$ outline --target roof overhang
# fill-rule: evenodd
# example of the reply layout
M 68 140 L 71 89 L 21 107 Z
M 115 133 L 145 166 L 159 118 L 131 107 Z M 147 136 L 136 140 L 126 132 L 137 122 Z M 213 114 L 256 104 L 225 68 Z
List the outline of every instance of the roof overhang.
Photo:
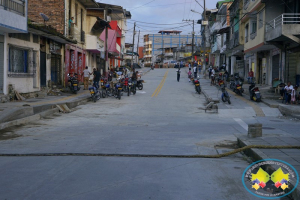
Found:
M 28 32 L 34 33 L 34 34 L 42 36 L 46 38 L 52 39 L 52 40 L 62 44 L 77 44 L 77 42 L 76 40 L 72 40 L 64 36 L 56 31 L 53 30 L 55 29 L 50 29 L 44 26 L 36 26 L 29 24 L 28 25 Z
M 224 27 L 226 28 L 222 28 L 216 33 L 220 34 L 227 33 L 230 31 L 230 27 Z
M 98 3 L 94 0 L 76 0 L 79 2 L 85 7 L 88 8 L 98 8 L 99 7 Z

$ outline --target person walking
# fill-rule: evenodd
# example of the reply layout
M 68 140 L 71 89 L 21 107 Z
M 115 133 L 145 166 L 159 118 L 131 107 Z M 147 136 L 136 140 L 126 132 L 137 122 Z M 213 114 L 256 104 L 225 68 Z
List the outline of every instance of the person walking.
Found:
M 191 63 L 188 64 L 189 70 L 191 70 Z
M 179 83 L 180 80 L 180 76 L 181 70 L 182 69 L 178 68 L 177 73 L 177 80 Z
M 198 66 L 194 65 L 193 69 L 194 75 L 195 80 L 197 77 L 197 67 Z
M 89 72 L 88 67 L 87 65 L 84 71 L 83 69 L 83 75 L 82 73 L 84 80 L 84 90 L 87 90 L 88 88 L 89 80 L 91 74 L 93 74 Z
M 189 69 L 188 75 L 189 83 L 191 80 L 192 74 L 190 70 Z
M 212 68 L 211 75 L 211 85 L 214 85 L 215 84 L 214 80 L 215 82 L 215 70 L 216 69 Z

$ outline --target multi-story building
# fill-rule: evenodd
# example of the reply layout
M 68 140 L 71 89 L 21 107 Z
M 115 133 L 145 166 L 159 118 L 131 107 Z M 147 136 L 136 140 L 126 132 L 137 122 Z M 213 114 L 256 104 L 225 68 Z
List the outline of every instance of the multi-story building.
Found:
M 152 34 L 144 35 L 144 62 L 145 66 L 149 66 L 157 62 L 161 62 L 161 59 L 156 58 L 162 55 L 164 49 L 168 48 L 181 47 L 186 45 L 187 44 L 192 44 L 192 40 L 193 36 L 191 35 L 180 35 L 181 31 L 162 30 L 162 31 L 157 32 L 160 34 Z M 201 36 L 195 34 L 194 39 L 194 45 L 196 46 L 200 46 L 201 42 Z
M 29 18 L 34 21 L 38 23 L 44 23 L 44 19 L 40 15 L 40 13 L 44 13 L 49 18 L 46 23 L 49 27 L 50 26 L 54 27 L 57 31 L 70 39 L 77 41 L 77 44 L 70 43 L 66 43 L 64 46 L 65 54 L 61 57 L 62 67 L 57 71 L 61 71 L 60 75 L 63 81 L 67 86 L 68 74 L 73 73 L 82 74 L 86 61 L 86 38 L 85 33 L 91 30 L 86 30 L 87 16 L 87 8 L 97 8 L 99 7 L 95 0 L 67 0 L 69 1 L 61 0 L 44 1 L 38 0 L 29 0 Z M 82 76 L 79 76 L 79 81 L 82 81 Z
M 26 77 L 29 74 L 31 74 L 28 67 L 28 62 L 26 62 L 28 54 L 28 50 L 24 49 L 15 48 L 14 52 L 16 53 L 14 57 L 9 53 L 12 49 L 13 45 L 9 41 L 10 39 L 9 34 L 13 34 L 24 33 L 27 37 L 31 37 L 29 33 L 28 35 L 27 22 L 28 11 L 27 6 L 28 5 L 27 1 L 21 0 L 8 0 L 4 1 L 0 1 L 0 94 L 8 94 L 8 85 L 13 83 L 16 87 L 21 88 L 24 83 L 22 83 L 22 78 L 18 78 L 15 74 L 21 74 Z M 29 77 L 27 84 L 32 86 L 33 89 L 34 82 L 33 77 Z M 13 59 L 19 62 L 14 65 L 13 66 L 9 59 Z M 8 76 L 8 74 L 12 74 L 14 76 Z
M 300 48 L 300 2 L 297 0 L 281 1 L 283 0 L 275 0 L 271 1 L 263 1 L 265 4 L 265 19 L 266 25 L 265 32 L 265 41 L 269 44 L 273 44 L 277 48 L 272 49 L 269 54 L 269 58 L 267 62 L 270 64 L 266 71 L 267 75 L 266 78 L 267 78 L 266 82 L 271 85 L 277 80 L 285 82 L 291 81 L 293 85 L 294 84 L 300 84 L 300 52 L 299 54 Z
M 218 12 L 218 16 L 219 16 L 221 24 L 221 28 L 219 29 L 218 34 L 220 34 L 221 41 L 220 42 L 220 58 L 219 67 L 223 64 L 228 62 L 229 56 L 230 51 L 228 47 L 229 47 L 230 29 L 230 13 L 229 8 L 232 4 L 232 0 L 229 0 L 225 1 L 221 1 L 217 3 Z M 227 69 L 228 71 L 228 67 L 227 65 Z
M 267 58 L 269 55 L 270 50 L 276 48 L 272 45 L 265 44 L 265 4 L 260 0 L 244 0 L 243 10 L 246 14 L 241 20 L 245 29 L 244 35 L 245 41 L 244 45 L 245 73 L 246 77 L 251 68 L 255 77 L 256 83 L 265 83 L 267 75 L 267 68 L 270 64 Z
M 244 35 L 245 31 L 244 26 L 240 19 L 242 18 L 243 14 L 243 0 L 235 0 L 228 9 L 230 13 L 230 34 L 228 46 L 229 51 L 227 55 L 228 60 L 227 58 L 226 65 L 227 63 L 227 69 L 230 74 L 237 73 L 238 73 L 242 76 L 244 76 L 245 72 L 244 67 Z

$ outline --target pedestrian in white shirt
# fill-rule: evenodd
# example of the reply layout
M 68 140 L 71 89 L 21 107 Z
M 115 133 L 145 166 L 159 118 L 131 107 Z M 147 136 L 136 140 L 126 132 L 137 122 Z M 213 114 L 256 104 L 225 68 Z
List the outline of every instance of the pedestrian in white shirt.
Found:
M 288 104 L 290 103 L 292 90 L 294 89 L 292 85 L 291 86 L 291 82 L 288 82 L 287 87 L 286 85 L 284 89 L 285 91 L 285 103 Z
M 83 69 L 84 83 L 84 90 L 87 90 L 88 89 L 88 85 L 89 79 L 91 74 L 88 69 L 88 67 L 87 65 L 84 71 Z

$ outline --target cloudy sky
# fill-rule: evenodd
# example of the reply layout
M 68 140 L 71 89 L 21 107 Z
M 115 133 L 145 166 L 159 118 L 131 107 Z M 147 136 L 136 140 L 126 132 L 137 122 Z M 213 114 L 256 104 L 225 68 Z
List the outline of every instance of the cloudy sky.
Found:
M 143 35 L 156 33 L 160 30 L 178 30 L 182 31 L 182 34 L 187 34 L 192 32 L 192 27 L 191 23 L 184 22 L 181 20 L 197 20 L 201 18 L 200 14 L 198 14 L 203 12 L 203 8 L 194 0 L 127 0 L 97 0 L 98 2 L 122 6 L 125 9 L 131 12 L 132 16 L 131 20 L 128 20 L 128 30 L 126 34 L 126 42 L 132 43 L 133 27 L 134 22 L 136 22 L 136 31 L 141 31 L 140 37 L 140 41 L 143 40 Z M 215 8 L 218 0 L 206 0 L 206 8 L 209 9 Z M 195 31 L 198 35 L 200 30 L 200 25 L 195 23 Z M 204 0 L 196 0 L 203 6 Z M 195 10 L 199 13 L 192 12 L 191 9 Z

